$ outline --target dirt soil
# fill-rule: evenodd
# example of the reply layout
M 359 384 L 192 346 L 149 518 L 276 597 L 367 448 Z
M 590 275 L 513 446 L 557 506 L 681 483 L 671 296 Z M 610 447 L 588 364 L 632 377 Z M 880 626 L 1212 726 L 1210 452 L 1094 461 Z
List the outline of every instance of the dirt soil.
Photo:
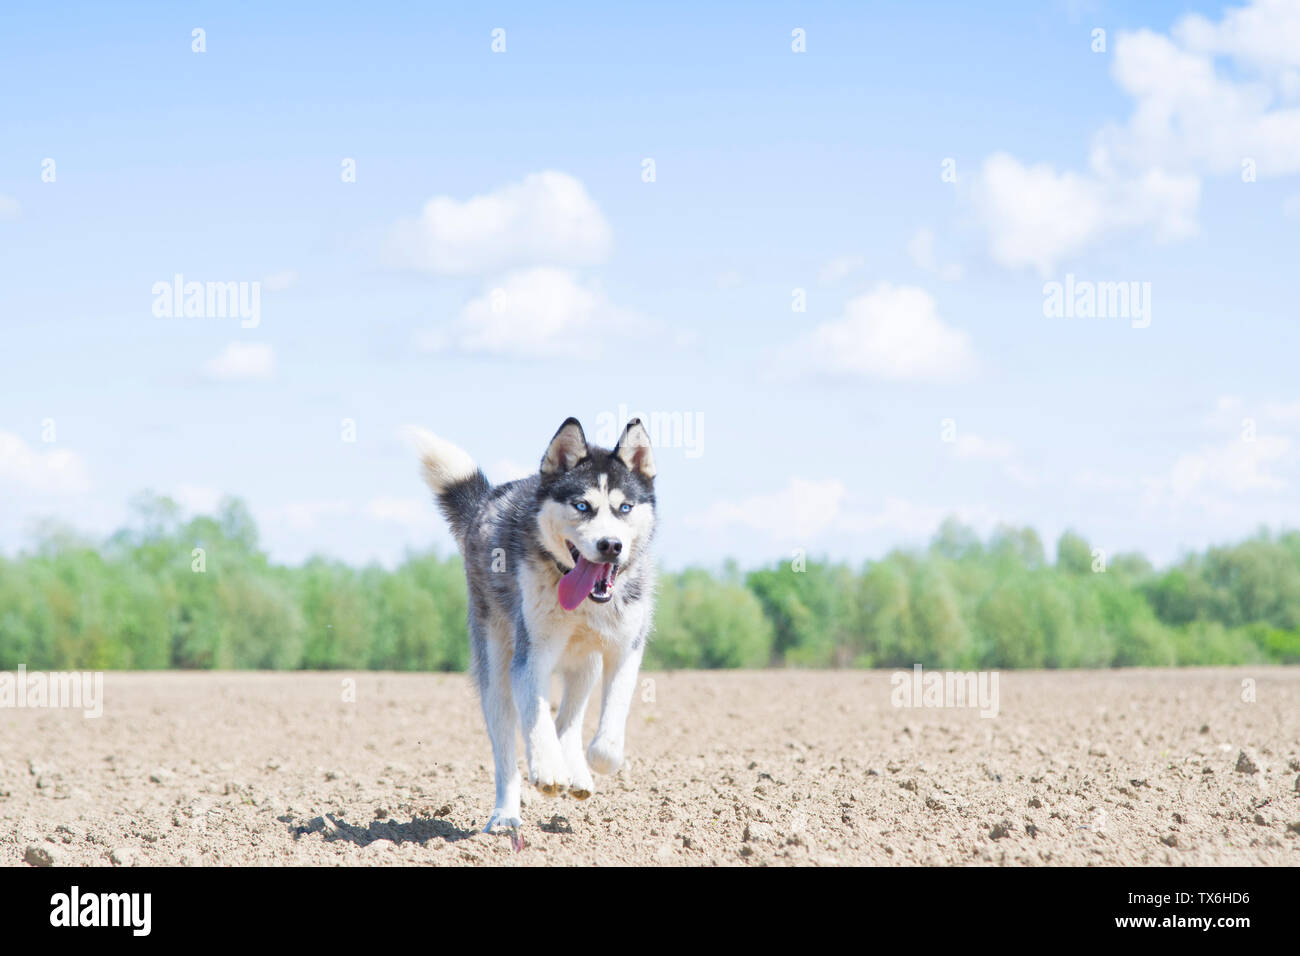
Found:
M 0 709 L 0 863 L 11 865 L 806 865 L 895 864 L 1115 865 L 1300 864 L 1300 668 L 1002 673 L 999 716 L 983 719 L 975 709 L 894 707 L 889 672 L 687 672 L 646 674 L 628 724 L 628 762 L 587 800 L 547 798 L 525 785 L 524 847 L 516 853 L 508 836 L 479 833 L 492 807 L 491 752 L 470 682 L 464 675 L 272 673 L 112 673 L 105 675 L 103 716 L 92 720 L 70 710 Z

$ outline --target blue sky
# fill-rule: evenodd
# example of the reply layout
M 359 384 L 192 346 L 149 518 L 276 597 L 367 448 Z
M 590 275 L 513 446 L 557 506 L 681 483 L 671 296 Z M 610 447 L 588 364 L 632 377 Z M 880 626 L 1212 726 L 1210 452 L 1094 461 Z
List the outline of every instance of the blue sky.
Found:
M 855 561 L 926 540 L 947 513 L 987 531 L 1000 522 L 1035 525 L 1049 543 L 1071 526 L 1111 553 L 1139 548 L 1157 559 L 1300 520 L 1300 399 L 1294 369 L 1300 186 L 1300 12 L 1295 1 L 1249 4 L 1001 4 L 991 11 L 955 4 L 788 4 L 635 7 L 495 5 L 465 10 L 429 6 L 101 5 L 1 12 L 0 301 L 0 552 L 16 553 L 46 515 L 94 535 L 119 527 L 134 493 L 150 488 L 201 511 L 225 493 L 248 501 L 273 557 L 396 561 L 407 548 L 451 547 L 401 438 L 406 425 L 423 425 L 466 447 L 499 480 L 533 467 L 558 424 L 572 413 L 589 427 L 626 409 L 693 424 L 692 448 L 667 439 L 658 450 L 662 560 L 671 567 L 735 557 L 746 566 L 806 551 Z M 154 287 L 180 273 L 187 281 L 261 284 L 258 318 L 156 316 Z M 1045 316 L 1045 285 L 1067 279 L 1149 288 L 1150 315 Z

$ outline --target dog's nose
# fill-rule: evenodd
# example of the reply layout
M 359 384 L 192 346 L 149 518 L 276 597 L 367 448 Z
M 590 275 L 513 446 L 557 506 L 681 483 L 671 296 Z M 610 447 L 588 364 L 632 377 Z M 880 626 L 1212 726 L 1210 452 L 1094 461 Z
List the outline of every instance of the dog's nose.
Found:
M 613 557 L 619 555 L 622 549 L 622 544 L 621 540 L 614 538 L 600 538 L 597 543 L 597 547 L 602 556 Z

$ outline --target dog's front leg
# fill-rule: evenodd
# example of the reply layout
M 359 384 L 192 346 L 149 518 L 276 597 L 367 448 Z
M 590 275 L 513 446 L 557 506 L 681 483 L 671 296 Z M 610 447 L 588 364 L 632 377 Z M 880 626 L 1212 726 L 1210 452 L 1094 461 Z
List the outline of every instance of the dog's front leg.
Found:
M 644 648 L 644 639 L 637 639 L 632 647 L 612 649 L 606 652 L 604 662 L 604 682 L 602 708 L 597 731 L 587 750 L 588 762 L 591 768 L 602 774 L 612 774 L 622 765 L 624 754 L 625 728 Z
M 551 676 L 565 644 L 564 639 L 536 640 L 522 621 L 517 624 L 515 654 L 511 670 L 513 696 L 517 708 L 524 740 L 531 781 L 547 796 L 557 795 L 569 787 L 571 781 L 558 739 L 555 725 L 550 712 L 549 693 Z
M 599 677 L 602 665 L 601 657 L 593 652 L 582 660 L 563 669 L 564 687 L 562 701 L 556 720 L 559 743 L 570 775 L 570 794 L 577 799 L 585 799 L 591 796 L 595 786 L 585 759 L 582 740 L 584 716 L 589 696 Z
M 471 617 L 471 628 L 474 638 L 475 667 L 480 683 L 482 707 L 493 749 L 496 797 L 493 811 L 484 830 L 489 833 L 498 825 L 507 828 L 517 828 L 522 825 L 520 787 L 520 778 L 516 758 L 517 713 L 512 698 L 510 671 L 510 633 L 508 624 L 496 621 L 490 629 L 481 629 Z

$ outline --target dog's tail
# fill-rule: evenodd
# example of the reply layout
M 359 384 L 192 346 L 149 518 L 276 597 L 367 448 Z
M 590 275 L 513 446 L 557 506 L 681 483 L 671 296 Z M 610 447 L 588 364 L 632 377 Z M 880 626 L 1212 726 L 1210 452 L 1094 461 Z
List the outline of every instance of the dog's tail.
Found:
M 490 491 L 491 487 L 485 475 L 467 452 L 424 429 L 412 427 L 406 430 L 419 455 L 424 479 L 436 497 L 441 509 L 458 541 L 463 540 L 479 507 Z

